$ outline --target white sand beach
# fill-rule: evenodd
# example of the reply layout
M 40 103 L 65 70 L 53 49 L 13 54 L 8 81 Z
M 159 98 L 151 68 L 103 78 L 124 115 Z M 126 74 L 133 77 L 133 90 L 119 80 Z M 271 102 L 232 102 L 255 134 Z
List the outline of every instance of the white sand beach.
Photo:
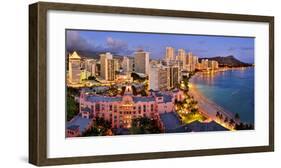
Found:
M 226 116 L 229 120 L 232 119 L 236 122 L 234 116 L 234 115 L 232 112 L 228 111 L 214 102 L 209 99 L 204 95 L 197 89 L 195 84 L 191 83 L 189 83 L 189 95 L 194 97 L 195 100 L 199 102 L 198 103 L 199 111 L 204 115 L 210 118 L 220 124 L 227 128 L 232 130 L 234 128 L 230 128 L 229 126 L 222 122 L 218 120 L 218 119 L 216 116 L 217 112 L 218 112 L 223 115 L 224 119 Z

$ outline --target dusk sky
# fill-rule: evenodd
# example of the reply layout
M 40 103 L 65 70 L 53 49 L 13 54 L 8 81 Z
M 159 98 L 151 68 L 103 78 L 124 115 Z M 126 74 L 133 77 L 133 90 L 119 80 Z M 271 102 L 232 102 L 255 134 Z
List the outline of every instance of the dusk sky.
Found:
M 101 31 L 66 30 L 66 45 L 68 50 L 76 50 L 92 52 L 111 52 L 115 54 L 133 56 L 133 54 L 138 48 L 150 52 L 150 57 L 154 59 L 159 59 L 164 58 L 165 52 L 165 48 L 168 46 L 175 48 L 176 54 L 178 49 L 181 48 L 185 49 L 187 52 L 191 52 L 195 55 L 199 57 L 227 56 L 232 55 L 243 62 L 250 63 L 254 63 L 254 38 L 244 37 L 234 37 L 212 36 L 196 35 L 168 34 L 146 33 L 115 32 Z

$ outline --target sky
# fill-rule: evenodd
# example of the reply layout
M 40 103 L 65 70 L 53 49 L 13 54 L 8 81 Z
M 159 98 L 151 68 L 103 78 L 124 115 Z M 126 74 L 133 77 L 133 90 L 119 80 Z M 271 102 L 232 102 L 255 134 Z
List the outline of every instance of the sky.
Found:
M 133 56 L 133 54 L 136 50 L 141 49 L 150 53 L 150 58 L 155 59 L 160 59 L 164 58 L 165 52 L 165 48 L 168 46 L 175 48 L 175 56 L 178 49 L 182 48 L 186 50 L 186 52 L 191 52 L 200 58 L 204 57 L 225 56 L 233 55 L 233 56 L 241 61 L 248 63 L 254 63 L 254 37 L 241 37 L 219 36 L 196 35 L 180 34 L 161 34 L 157 33 L 125 32 L 102 31 L 86 30 L 66 30 L 66 44 L 67 50 L 75 50 L 91 52 L 110 52 L 114 54 Z

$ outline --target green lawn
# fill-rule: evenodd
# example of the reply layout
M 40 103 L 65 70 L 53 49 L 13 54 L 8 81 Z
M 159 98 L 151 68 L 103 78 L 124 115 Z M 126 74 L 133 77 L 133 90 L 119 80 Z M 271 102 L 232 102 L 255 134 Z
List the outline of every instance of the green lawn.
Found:
M 198 112 L 189 112 L 191 113 L 183 114 L 180 115 L 182 118 L 183 123 L 188 124 L 194 121 L 198 121 L 202 122 L 206 120 L 207 118 Z

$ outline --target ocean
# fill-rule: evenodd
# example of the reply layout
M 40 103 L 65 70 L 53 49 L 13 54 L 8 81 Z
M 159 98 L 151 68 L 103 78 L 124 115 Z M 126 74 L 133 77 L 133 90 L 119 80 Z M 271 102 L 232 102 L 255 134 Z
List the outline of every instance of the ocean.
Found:
M 250 67 L 248 68 L 244 68 L 234 69 L 218 72 L 202 73 L 200 72 L 191 78 L 190 82 L 196 85 L 197 89 L 209 99 L 225 109 L 233 113 L 233 114 L 238 113 L 241 121 L 249 123 L 254 124 L 254 115 L 255 117 L 254 110 L 254 67 Z

